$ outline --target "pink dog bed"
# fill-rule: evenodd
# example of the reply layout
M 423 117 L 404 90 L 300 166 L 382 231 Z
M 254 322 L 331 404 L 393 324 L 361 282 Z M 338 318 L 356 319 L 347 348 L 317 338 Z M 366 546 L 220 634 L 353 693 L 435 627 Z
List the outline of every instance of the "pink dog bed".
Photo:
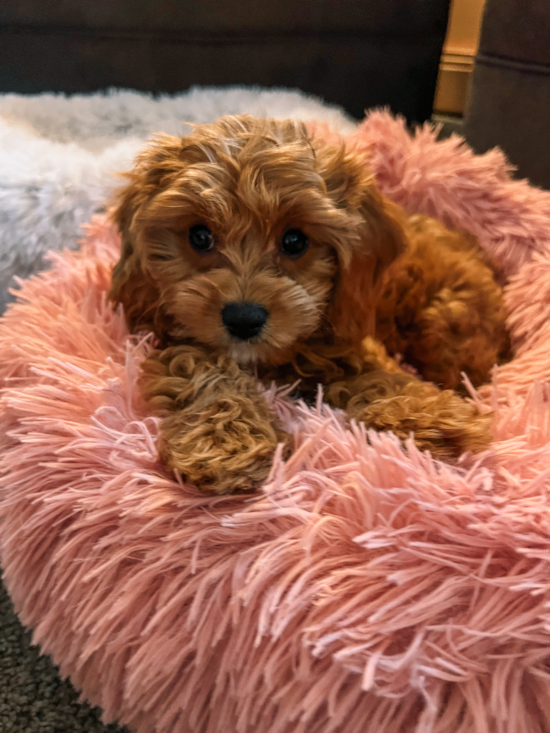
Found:
M 543 733 L 550 731 L 550 268 L 550 195 L 512 180 L 498 151 L 477 158 L 457 139 L 439 143 L 427 128 L 411 138 L 400 121 L 377 111 L 360 126 L 356 142 L 370 147 L 374 169 L 384 193 L 411 210 L 425 212 L 474 231 L 508 273 L 507 300 L 516 356 L 475 399 L 495 410 L 493 447 L 485 456 L 467 459 L 458 468 L 436 463 L 410 445 L 405 452 L 392 436 L 346 427 L 338 414 L 321 405 L 312 410 L 271 393 L 274 408 L 297 436 L 299 447 L 286 464 L 277 458 L 269 481 L 258 495 L 212 498 L 177 483 L 160 468 L 155 449 L 158 421 L 146 414 L 135 383 L 149 342 L 128 337 L 123 318 L 106 304 L 105 294 L 119 245 L 116 235 L 101 218 L 92 223 L 81 252 L 53 255 L 53 269 L 23 284 L 19 300 L 0 325 L 2 478 L 0 487 L 1 555 L 7 585 L 23 623 L 34 629 L 34 638 L 92 703 L 103 706 L 106 721 L 118 719 L 139 733 Z

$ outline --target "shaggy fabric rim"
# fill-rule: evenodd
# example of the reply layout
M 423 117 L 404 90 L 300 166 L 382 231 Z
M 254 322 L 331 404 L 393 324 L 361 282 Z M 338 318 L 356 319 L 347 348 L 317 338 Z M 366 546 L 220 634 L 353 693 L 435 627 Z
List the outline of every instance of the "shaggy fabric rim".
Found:
M 159 466 L 155 446 L 159 422 L 146 414 L 135 384 L 149 342 L 128 336 L 122 315 L 110 309 L 104 298 L 120 242 L 101 218 L 92 223 L 81 252 L 54 254 L 52 270 L 22 284 L 18 304 L 10 309 L 0 327 L 2 397 L 1 409 L 0 549 L 7 585 L 23 622 L 34 629 L 34 638 L 91 701 L 139 733 L 407 733 L 544 733 L 550 730 L 550 505 L 550 421 L 548 380 L 550 375 L 550 195 L 510 179 L 504 160 L 497 152 L 476 158 L 457 138 L 439 144 L 427 128 L 411 139 L 401 122 L 382 112 L 369 115 L 350 144 L 368 146 L 379 183 L 386 194 L 410 209 L 437 215 L 453 226 L 469 226 L 510 277 L 506 295 L 517 356 L 474 398 L 495 410 L 493 447 L 487 454 L 454 467 L 436 463 L 410 445 L 404 450 L 392 436 L 345 426 L 339 414 L 320 404 L 311 409 L 270 392 L 267 397 L 299 445 L 286 464 L 277 455 L 269 482 L 254 496 L 206 497 L 168 477 Z

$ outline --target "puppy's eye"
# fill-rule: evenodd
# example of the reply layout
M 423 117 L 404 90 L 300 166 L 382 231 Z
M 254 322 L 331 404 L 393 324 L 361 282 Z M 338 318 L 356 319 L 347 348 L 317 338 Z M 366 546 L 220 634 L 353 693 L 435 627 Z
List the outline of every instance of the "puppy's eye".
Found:
M 193 226 L 189 230 L 189 241 L 190 245 L 196 252 L 203 253 L 212 250 L 214 246 L 214 240 L 211 230 L 206 226 L 201 224 Z
M 284 234 L 281 241 L 281 252 L 290 258 L 296 259 L 302 256 L 308 250 L 309 244 L 307 236 L 300 229 L 289 229 Z

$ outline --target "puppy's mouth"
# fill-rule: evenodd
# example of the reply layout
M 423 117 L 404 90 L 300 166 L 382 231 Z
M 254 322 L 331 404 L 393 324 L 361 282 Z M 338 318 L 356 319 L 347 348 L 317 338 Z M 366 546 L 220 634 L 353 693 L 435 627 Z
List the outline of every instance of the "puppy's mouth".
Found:
M 308 338 L 316 331 L 322 318 L 325 300 L 316 293 L 312 295 L 302 286 L 283 277 L 236 278 L 234 272 L 220 269 L 209 275 L 203 274 L 178 284 L 167 295 L 168 311 L 174 319 L 173 340 L 178 341 L 190 340 L 211 348 L 218 353 L 225 353 L 232 359 L 243 366 L 262 363 L 275 364 L 288 359 L 296 344 Z

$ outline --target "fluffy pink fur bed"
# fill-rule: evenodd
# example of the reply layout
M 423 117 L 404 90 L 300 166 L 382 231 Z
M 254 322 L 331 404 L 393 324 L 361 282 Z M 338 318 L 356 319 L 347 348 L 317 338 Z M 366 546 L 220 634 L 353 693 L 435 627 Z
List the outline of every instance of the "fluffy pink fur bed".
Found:
M 550 282 L 550 195 L 510 180 L 504 159 L 496 152 L 477 158 L 456 139 L 438 144 L 428 129 L 411 139 L 400 122 L 383 113 L 372 113 L 358 131 L 358 143 L 369 146 L 378 180 L 385 193 L 409 208 L 473 230 L 508 272 L 507 300 L 517 356 L 477 398 L 495 411 L 493 447 L 487 455 L 456 468 L 437 464 L 410 445 L 408 455 L 390 435 L 366 435 L 323 406 L 309 410 L 272 394 L 274 407 L 298 437 L 299 447 L 288 463 L 276 460 L 271 479 L 258 496 L 205 497 L 164 475 L 156 457 L 157 420 L 147 416 L 136 389 L 136 377 L 149 343 L 128 338 L 121 313 L 114 314 L 104 300 L 119 241 L 103 220 L 93 222 L 81 252 L 54 255 L 54 269 L 24 284 L 19 299 L 0 326 L 1 425 L 0 546 L 7 585 L 23 622 L 34 629 L 34 638 L 92 702 L 140 733 L 547 733 L 550 729 Z

